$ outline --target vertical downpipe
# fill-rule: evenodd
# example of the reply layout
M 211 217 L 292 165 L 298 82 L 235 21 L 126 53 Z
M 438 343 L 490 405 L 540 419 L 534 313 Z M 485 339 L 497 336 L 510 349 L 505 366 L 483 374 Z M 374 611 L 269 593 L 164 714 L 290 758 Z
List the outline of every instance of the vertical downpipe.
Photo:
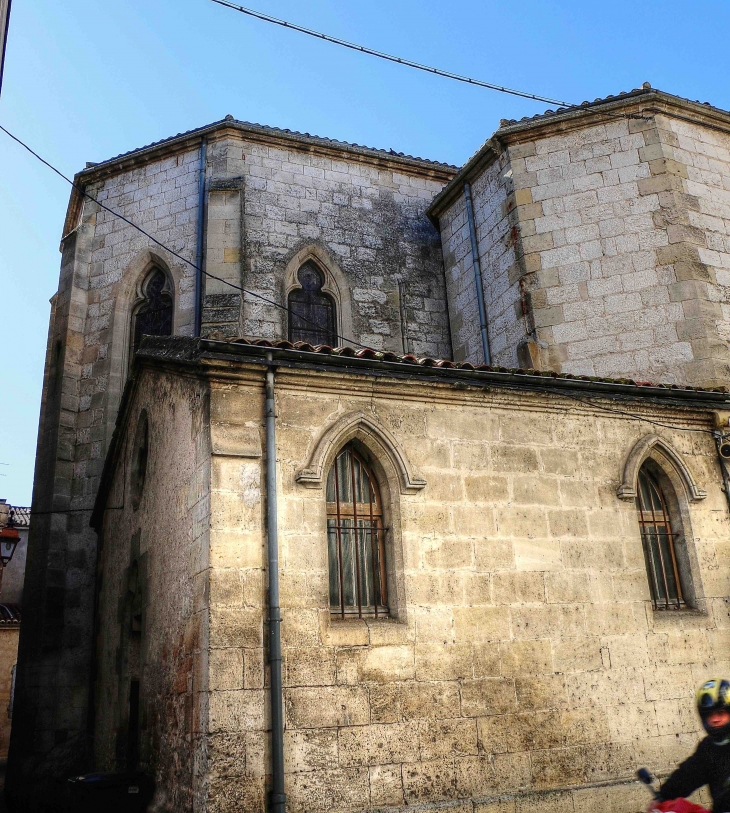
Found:
M 269 659 L 270 665 L 272 780 L 271 803 L 270 808 L 273 813 L 286 813 L 286 796 L 284 788 L 283 717 L 283 699 L 281 655 L 281 616 L 280 612 L 277 507 L 275 380 L 275 371 L 272 354 L 267 352 L 267 361 L 265 398 L 266 434 L 266 478 L 269 596 Z
M 491 356 L 487 324 L 487 319 L 484 298 L 481 265 L 479 256 L 473 208 L 470 183 L 464 181 L 464 192 L 470 238 L 479 316 L 482 347 L 485 364 L 491 365 Z
M 200 152 L 199 187 L 196 261 L 195 284 L 194 321 L 194 334 L 197 338 L 201 335 L 202 323 L 202 301 L 204 249 L 203 243 L 205 235 L 205 202 L 206 178 L 207 139 L 203 137 L 201 141 Z

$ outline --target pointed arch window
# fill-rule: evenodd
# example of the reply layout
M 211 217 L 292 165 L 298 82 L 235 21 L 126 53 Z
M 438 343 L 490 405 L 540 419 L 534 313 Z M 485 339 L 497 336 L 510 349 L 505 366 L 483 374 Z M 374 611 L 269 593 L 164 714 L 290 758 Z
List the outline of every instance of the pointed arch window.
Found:
M 289 318 L 288 334 L 291 342 L 303 341 L 315 345 L 325 344 L 333 347 L 337 345 L 336 317 L 334 300 L 322 290 L 325 284 L 325 276 L 313 261 L 309 260 L 300 267 L 296 277 L 301 287 L 291 291 L 288 298 Z
M 132 356 L 137 351 L 144 335 L 163 336 L 172 335 L 173 327 L 173 299 L 168 282 L 167 276 L 160 268 L 156 268 L 151 271 L 142 287 L 144 299 L 136 309 L 133 318 L 132 343 Z
M 653 607 L 658 610 L 671 609 L 680 609 L 686 606 L 682 585 L 681 571 L 675 545 L 679 529 L 672 520 L 669 498 L 673 496 L 669 491 L 671 484 L 662 482 L 658 468 L 648 461 L 639 469 L 636 501 L 643 548 Z
M 328 474 L 326 490 L 329 567 L 329 591 L 331 612 L 342 617 L 371 615 L 376 617 L 388 615 L 387 587 L 382 500 L 376 479 L 370 464 L 351 442 L 339 452 Z

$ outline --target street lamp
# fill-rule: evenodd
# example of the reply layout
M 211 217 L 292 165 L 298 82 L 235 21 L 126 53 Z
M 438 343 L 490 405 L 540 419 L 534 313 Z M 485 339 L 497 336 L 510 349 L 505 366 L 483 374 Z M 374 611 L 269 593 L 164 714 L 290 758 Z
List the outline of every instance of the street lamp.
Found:
M 10 562 L 19 542 L 19 534 L 15 524 L 11 508 L 7 524 L 0 531 L 0 592 L 1 594 L 3 572 L 5 568 Z

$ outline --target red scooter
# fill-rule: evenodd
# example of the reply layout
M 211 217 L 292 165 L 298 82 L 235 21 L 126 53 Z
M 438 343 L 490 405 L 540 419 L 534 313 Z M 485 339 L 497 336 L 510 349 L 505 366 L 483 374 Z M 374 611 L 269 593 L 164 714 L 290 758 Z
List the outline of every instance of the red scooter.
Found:
M 709 813 L 709 811 L 705 808 L 687 801 L 686 799 L 676 799 L 673 800 L 656 803 L 653 809 L 662 813 Z M 637 777 L 651 792 L 656 800 L 659 795 L 654 789 L 653 785 L 655 778 L 647 769 L 643 768 L 637 771 Z

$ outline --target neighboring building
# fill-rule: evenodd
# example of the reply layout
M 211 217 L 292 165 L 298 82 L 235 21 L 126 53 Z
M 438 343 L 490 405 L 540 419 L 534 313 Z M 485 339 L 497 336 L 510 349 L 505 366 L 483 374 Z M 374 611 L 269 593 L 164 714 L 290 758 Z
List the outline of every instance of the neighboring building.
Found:
M 262 386 L 267 352 L 276 368 L 282 595 L 287 727 L 285 757 L 291 811 L 359 810 L 448 803 L 481 813 L 503 808 L 472 800 L 561 790 L 556 804 L 591 811 L 602 798 L 618 812 L 638 803 L 630 780 L 639 761 L 662 771 L 690 748 L 698 727 L 691 713 L 691 686 L 709 671 L 726 671 L 730 570 L 722 554 L 730 525 L 713 431 L 727 426 L 729 342 L 730 113 L 647 88 L 503 126 L 463 168 L 227 119 L 93 166 L 76 175 L 76 184 L 192 262 L 203 256 L 209 277 L 200 296 L 200 341 L 197 334 L 196 279 L 192 268 L 74 190 L 64 229 L 60 286 L 53 300 L 39 438 L 15 717 L 8 778 L 9 794 L 31 806 L 66 772 L 140 764 L 158 775 L 161 809 L 261 811 L 268 772 L 264 653 L 265 568 Z M 328 480 L 335 458 L 351 481 Z M 357 472 L 361 500 L 346 496 Z M 489 353 L 493 366 L 473 372 Z
M 10 16 L 11 4 L 11 0 L 0 0 L 0 90 L 1 92 L 3 78 L 5 57 Z
M 30 519 L 30 508 L 7 505 L 5 500 L 0 500 L 0 507 L 4 508 L 0 522 L 0 543 L 16 544 L 10 562 L 2 569 L 0 585 L 0 762 L 7 760 L 10 738 L 19 633 L 22 616 L 23 587 Z

